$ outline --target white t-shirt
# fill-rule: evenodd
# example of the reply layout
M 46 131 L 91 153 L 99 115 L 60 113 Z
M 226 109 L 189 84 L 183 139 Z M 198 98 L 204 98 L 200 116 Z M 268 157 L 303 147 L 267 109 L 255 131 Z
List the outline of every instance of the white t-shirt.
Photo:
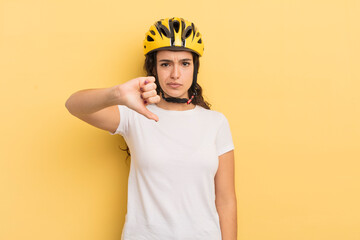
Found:
M 131 161 L 128 185 L 127 213 L 121 239 L 126 240 L 221 240 L 221 232 L 215 202 L 215 191 L 214 178 L 217 171 L 220 155 L 234 149 L 229 123 L 222 113 L 204 108 L 198 105 L 193 109 L 182 111 L 166 110 L 159 107 L 155 104 L 151 104 L 146 107 L 160 118 L 158 122 L 149 119 L 124 105 L 119 105 L 120 115 L 120 123 L 115 133 L 123 136 L 131 152 Z

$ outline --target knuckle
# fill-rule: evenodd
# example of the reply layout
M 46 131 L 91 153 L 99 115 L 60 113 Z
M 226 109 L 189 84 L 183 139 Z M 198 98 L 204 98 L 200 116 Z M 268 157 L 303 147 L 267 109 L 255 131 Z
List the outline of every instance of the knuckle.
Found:
M 154 97 L 149 97 L 149 99 L 153 104 L 154 102 Z
M 154 98 L 155 101 L 158 102 L 160 101 L 160 96 L 158 95 L 157 94 Z

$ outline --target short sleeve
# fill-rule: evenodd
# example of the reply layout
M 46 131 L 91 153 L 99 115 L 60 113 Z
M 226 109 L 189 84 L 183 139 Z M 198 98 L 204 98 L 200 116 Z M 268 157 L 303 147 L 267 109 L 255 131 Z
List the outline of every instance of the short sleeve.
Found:
M 126 136 L 128 128 L 130 115 L 130 109 L 124 105 L 118 105 L 119 112 L 120 116 L 120 122 L 115 132 L 114 133 L 110 132 L 108 132 L 112 135 L 118 134 L 124 136 Z
M 219 156 L 225 153 L 234 149 L 234 143 L 233 145 L 232 135 L 230 130 L 230 126 L 227 119 L 226 118 L 223 114 L 221 114 L 222 116 L 221 123 L 218 129 L 216 139 L 216 145 L 217 155 Z

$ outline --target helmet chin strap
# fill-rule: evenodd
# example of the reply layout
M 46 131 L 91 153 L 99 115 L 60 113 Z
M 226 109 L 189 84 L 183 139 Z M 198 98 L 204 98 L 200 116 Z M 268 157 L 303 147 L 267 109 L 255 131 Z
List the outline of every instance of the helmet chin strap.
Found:
M 160 86 L 160 84 L 158 80 L 157 76 L 155 76 L 156 79 L 159 84 L 160 91 L 162 95 L 162 97 L 165 101 L 175 103 L 185 103 L 190 104 L 191 102 L 197 94 L 196 91 L 197 74 L 197 67 L 195 63 L 194 65 L 194 69 L 193 82 L 191 88 L 190 86 L 190 90 L 192 87 L 193 93 L 190 99 L 184 98 L 180 98 L 172 97 L 168 94 L 166 94 L 170 96 L 171 97 L 166 98 L 163 90 Z
M 190 104 L 190 103 L 192 99 L 182 98 L 171 97 L 169 94 L 170 97 L 166 98 L 164 94 L 164 92 L 161 88 L 160 91 L 162 95 L 162 97 L 165 101 L 175 103 L 186 103 Z

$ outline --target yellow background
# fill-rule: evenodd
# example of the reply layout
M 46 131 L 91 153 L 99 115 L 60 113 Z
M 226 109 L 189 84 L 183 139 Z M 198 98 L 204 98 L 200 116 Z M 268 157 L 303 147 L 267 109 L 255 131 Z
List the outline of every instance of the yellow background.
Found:
M 179 16 L 194 22 L 202 34 L 206 48 L 200 64 L 199 82 L 204 89 L 205 98 L 212 104 L 212 109 L 222 112 L 229 120 L 235 145 L 236 175 L 236 188 L 238 203 L 238 240 L 360 240 L 360 234 L 360 27 L 360 2 L 356 0 L 318 1 L 312 0 L 180 1 L 50 0 L 0 0 L 0 100 L 1 106 L 0 169 L 0 240 L 111 240 L 120 239 L 126 211 L 127 183 L 130 162 L 125 160 L 126 154 L 118 148 L 126 146 L 123 139 L 91 126 L 70 115 L 65 108 L 65 101 L 75 91 L 88 88 L 109 87 L 143 75 L 143 61 L 142 42 L 146 32 L 152 23 L 161 18 Z

